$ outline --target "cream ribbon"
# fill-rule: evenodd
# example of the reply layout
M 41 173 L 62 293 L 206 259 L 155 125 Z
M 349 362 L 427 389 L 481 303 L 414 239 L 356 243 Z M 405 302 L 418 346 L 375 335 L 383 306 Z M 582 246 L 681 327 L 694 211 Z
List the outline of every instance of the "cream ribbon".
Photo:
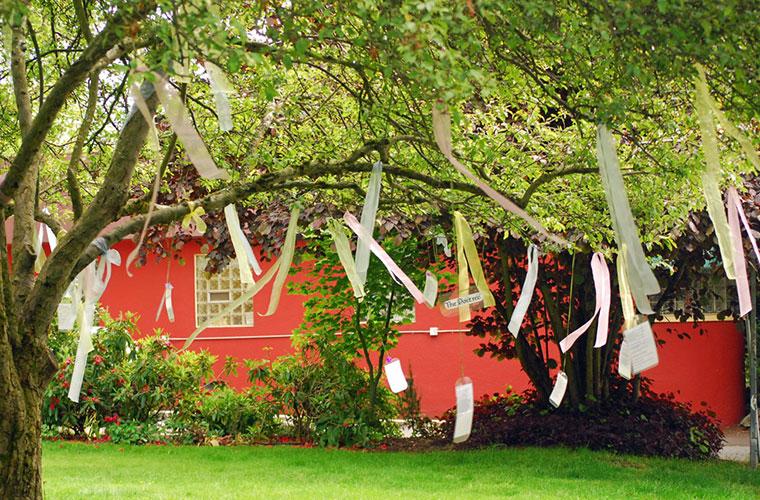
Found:
M 432 123 L 435 140 L 441 152 L 458 171 L 477 185 L 482 191 L 506 210 L 521 218 L 538 232 L 561 246 L 571 246 L 568 241 L 547 231 L 540 223 L 520 207 L 474 175 L 454 156 L 451 138 L 451 119 L 448 110 L 441 110 L 435 103 L 432 109 Z
M 597 131 L 597 155 L 602 183 L 610 212 L 611 219 L 616 241 L 620 253 L 626 252 L 626 257 L 624 261 L 632 295 L 635 300 L 635 305 L 642 314 L 654 314 L 647 296 L 659 293 L 660 289 L 658 282 L 647 262 L 639 236 L 638 229 L 633 218 L 620 169 L 613 138 L 604 124 L 599 124 Z
M 172 297 L 173 286 L 170 282 L 166 282 L 164 292 L 156 314 L 155 321 L 159 320 L 162 310 L 165 308 L 168 319 L 170 323 L 174 323 L 175 319 Z
M 379 198 L 381 190 L 382 170 L 383 165 L 381 161 L 377 161 L 373 166 L 361 214 L 361 224 L 365 233 L 372 237 L 374 229 L 379 202 Z M 370 251 L 369 244 L 364 240 L 360 239 L 357 243 L 355 258 L 356 270 L 363 287 L 366 283 L 370 257 Z
M 739 212 L 744 213 L 735 188 L 728 189 L 727 198 L 728 222 L 730 232 L 736 283 L 740 312 L 740 316 L 743 317 L 753 309 L 748 278 L 747 273 L 747 269 L 741 233 L 741 228 L 739 218 Z
M 351 253 L 349 241 L 347 236 L 343 229 L 343 225 L 338 220 L 332 219 L 327 222 L 327 230 L 331 235 L 336 248 L 337 254 L 352 287 L 355 297 L 362 301 L 365 293 L 362 281 L 357 272 L 354 259 Z
M 278 263 L 278 270 L 274 282 L 267 311 L 263 316 L 269 316 L 275 313 L 279 304 L 281 292 L 290 269 L 294 253 L 297 233 L 297 223 L 300 210 L 297 206 L 292 209 L 283 247 Z
M 528 266 L 525 279 L 522 286 L 520 296 L 511 316 L 508 326 L 508 330 L 517 338 L 518 333 L 531 302 L 533 296 L 538 274 L 538 248 L 534 245 L 530 245 L 527 251 Z
M 217 115 L 220 130 L 227 132 L 233 130 L 233 125 L 230 102 L 229 103 L 228 94 L 234 93 L 234 89 L 226 77 L 223 71 L 217 66 L 209 61 L 205 61 L 204 66 L 209 77 L 211 89 L 214 96 Z
M 262 271 L 259 264 L 254 255 L 252 249 L 241 228 L 237 210 L 234 204 L 230 204 L 224 207 L 224 213 L 227 226 L 235 252 L 241 282 L 247 284 L 253 284 L 254 282 L 251 267 L 258 276 Z

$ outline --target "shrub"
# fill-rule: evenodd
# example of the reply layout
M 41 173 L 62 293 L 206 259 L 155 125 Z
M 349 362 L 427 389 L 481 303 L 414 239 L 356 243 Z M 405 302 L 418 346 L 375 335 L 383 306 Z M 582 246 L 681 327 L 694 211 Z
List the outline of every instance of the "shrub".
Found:
M 347 360 L 339 357 L 323 360 L 301 353 L 277 358 L 269 367 L 263 362 L 247 362 L 249 378 L 252 382 L 261 384 L 275 412 L 287 416 L 293 436 L 300 441 L 315 441 L 321 445 L 334 446 L 364 445 L 380 439 L 395 428 L 388 420 L 395 413 L 390 401 L 390 392 L 381 387 L 372 402 L 367 390 L 367 373 Z
M 528 393 L 523 397 L 508 393 L 487 396 L 476 402 L 471 436 L 465 445 L 477 447 L 494 444 L 549 447 L 554 446 L 579 447 L 637 455 L 702 459 L 716 457 L 723 440 L 723 433 L 706 413 L 694 413 L 688 405 L 676 402 L 672 397 L 648 393 L 636 400 L 629 396 L 602 402 L 573 411 L 562 406 L 555 410 L 537 402 L 534 394 Z M 455 408 L 445 414 L 444 430 L 447 436 L 452 436 L 455 419 Z
M 197 416 L 192 419 L 195 423 L 203 423 L 211 435 L 227 436 L 248 435 L 252 437 L 270 436 L 276 432 L 277 426 L 276 415 L 271 411 L 272 407 L 261 399 L 255 392 L 250 391 L 242 393 L 227 387 L 221 387 L 205 393 L 198 399 Z
M 106 428 L 106 433 L 110 438 L 113 443 L 134 445 L 156 443 L 163 443 L 165 438 L 163 434 L 155 422 L 149 422 L 128 421 L 124 422 L 114 422 L 109 424 Z
M 190 413 L 188 395 L 195 396 L 204 381 L 213 375 L 211 368 L 216 358 L 206 352 L 175 351 L 166 338 L 157 335 L 134 341 L 132 336 L 137 334 L 134 319 L 130 314 L 115 320 L 101 312 L 102 327 L 93 337 L 94 350 L 89 354 L 79 404 L 67 399 L 79 332 L 55 332 L 51 335 L 50 344 L 59 361 L 59 371 L 47 388 L 42 422 L 52 429 L 59 429 L 61 434 L 79 437 L 97 437 L 101 428 L 114 416 L 123 421 L 159 422 L 162 412 Z

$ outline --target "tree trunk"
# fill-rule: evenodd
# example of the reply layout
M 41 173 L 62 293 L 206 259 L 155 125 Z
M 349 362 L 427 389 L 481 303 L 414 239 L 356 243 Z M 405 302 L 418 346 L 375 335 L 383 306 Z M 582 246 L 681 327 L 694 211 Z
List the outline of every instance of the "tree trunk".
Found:
M 17 354 L 15 363 L 12 349 L 7 336 L 0 339 L 0 499 L 35 499 L 42 498 L 41 454 L 41 407 L 46 386 L 55 371 L 54 362 L 48 352 L 38 357 L 39 349 L 32 346 L 25 346 L 26 352 Z

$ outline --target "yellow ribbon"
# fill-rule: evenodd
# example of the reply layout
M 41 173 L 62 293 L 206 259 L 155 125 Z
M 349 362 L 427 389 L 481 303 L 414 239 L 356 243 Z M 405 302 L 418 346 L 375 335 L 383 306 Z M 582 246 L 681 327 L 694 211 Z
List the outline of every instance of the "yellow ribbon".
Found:
M 207 229 L 207 225 L 200 217 L 206 213 L 204 208 L 200 206 L 196 207 L 189 201 L 188 205 L 191 211 L 183 217 L 182 224 L 181 224 L 183 228 L 188 229 L 193 222 L 197 230 L 201 233 L 205 233 Z
M 494 305 L 495 301 L 483 272 L 470 227 L 460 212 L 454 210 L 454 222 L 457 241 L 458 279 L 459 298 L 469 294 L 469 274 L 471 273 L 478 291 L 483 295 L 483 307 L 490 307 Z M 471 317 L 469 306 L 465 305 L 459 307 L 459 322 L 469 321 Z
M 344 230 L 344 227 L 338 220 L 332 219 L 327 223 L 327 230 L 332 236 L 338 256 L 353 289 L 355 297 L 361 300 L 365 295 L 365 293 L 362 281 L 357 271 L 356 265 L 353 256 L 351 252 L 348 238 Z

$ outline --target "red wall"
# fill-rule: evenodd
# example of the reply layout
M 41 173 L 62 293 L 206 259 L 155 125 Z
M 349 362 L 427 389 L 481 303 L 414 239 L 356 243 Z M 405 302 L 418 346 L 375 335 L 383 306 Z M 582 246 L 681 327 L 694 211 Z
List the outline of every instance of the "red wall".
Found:
M 743 417 L 744 377 L 743 337 L 734 324 L 726 322 L 699 323 L 707 332 L 701 336 L 689 325 L 671 323 L 655 325 L 655 333 L 667 342 L 660 348 L 660 365 L 645 374 L 653 380 L 655 390 L 675 393 L 678 400 L 691 403 L 697 408 L 704 400 L 726 426 L 735 424 Z M 460 375 L 460 359 L 465 374 L 473 380 L 476 392 L 481 395 L 501 391 L 510 385 L 518 392 L 527 389 L 529 382 L 516 361 L 496 361 L 490 358 L 479 358 L 473 352 L 481 340 L 455 332 L 463 326 L 454 318 L 443 317 L 438 311 L 416 306 L 416 323 L 401 327 L 403 334 L 397 347 L 389 355 L 400 358 L 405 369 L 411 367 L 424 412 L 435 417 L 454 405 L 454 383 Z M 174 284 L 173 299 L 177 322 L 169 323 L 164 313 L 157 323 L 155 314 L 163 292 L 167 266 L 166 260 L 158 264 L 150 260 L 143 268 L 132 267 L 133 277 L 129 278 L 123 268 L 116 268 L 101 302 L 116 316 L 121 310 L 140 313 L 139 326 L 145 334 L 161 327 L 178 345 L 195 329 L 194 312 L 194 254 L 201 252 L 199 246 L 191 242 L 184 249 L 185 266 L 172 262 L 170 281 Z M 269 317 L 258 316 L 267 308 L 271 286 L 266 286 L 254 299 L 254 327 L 209 328 L 200 334 L 193 345 L 193 349 L 205 349 L 219 357 L 219 364 L 227 354 L 240 360 L 248 358 L 273 358 L 291 351 L 289 334 L 300 324 L 304 297 L 287 295 L 284 290 L 277 314 Z M 132 242 L 124 241 L 116 246 L 124 258 L 133 247 Z M 675 332 L 667 332 L 667 328 L 691 332 L 692 340 L 679 340 Z M 239 376 L 230 382 L 239 387 L 245 384 L 245 373 L 241 366 Z M 431 326 L 437 326 L 441 331 L 437 337 L 431 337 L 428 332 Z M 272 264 L 263 262 L 264 271 Z M 288 280 L 303 278 L 295 275 Z

